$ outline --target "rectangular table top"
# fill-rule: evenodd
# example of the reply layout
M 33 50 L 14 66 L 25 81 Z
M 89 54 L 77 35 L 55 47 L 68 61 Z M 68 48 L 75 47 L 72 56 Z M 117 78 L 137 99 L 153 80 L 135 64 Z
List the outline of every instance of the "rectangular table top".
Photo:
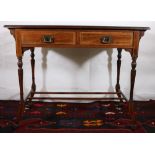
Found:
M 88 30 L 86 29 L 91 30 L 132 30 L 145 31 L 151 29 L 148 27 L 141 27 L 125 26 L 86 26 L 82 25 L 84 26 L 78 25 L 4 25 L 4 27 L 11 29 L 81 29 L 85 30 L 83 29 Z

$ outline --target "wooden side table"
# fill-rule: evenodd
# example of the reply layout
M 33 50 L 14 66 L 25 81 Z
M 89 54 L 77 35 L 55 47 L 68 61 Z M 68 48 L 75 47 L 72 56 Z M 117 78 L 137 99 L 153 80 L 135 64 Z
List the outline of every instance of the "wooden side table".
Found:
M 67 100 L 71 99 L 78 100 L 117 100 L 121 102 L 129 102 L 129 111 L 133 116 L 133 96 L 134 86 L 136 74 L 136 61 L 138 57 L 138 52 L 139 42 L 145 31 L 151 29 L 148 27 L 126 27 L 104 26 L 76 26 L 44 25 L 5 25 L 4 27 L 8 28 L 15 39 L 16 43 L 16 54 L 18 61 L 18 71 L 20 92 L 20 96 L 19 109 L 17 115 L 18 121 L 22 117 L 25 107 L 25 102 L 30 102 L 35 99 L 42 99 L 63 100 Z M 117 69 L 117 75 L 116 92 L 36 92 L 35 75 L 35 69 L 34 48 L 36 47 L 61 48 L 117 48 L 118 52 Z M 131 64 L 131 81 L 130 94 L 129 101 L 121 91 L 119 82 L 120 78 L 121 54 L 123 49 L 131 54 L 132 61 Z M 24 52 L 28 50 L 32 51 L 31 52 L 31 57 L 32 79 L 32 84 L 31 89 L 29 93 L 26 98 L 24 98 L 23 87 L 23 64 L 22 60 Z M 118 97 L 110 98 L 92 98 L 85 97 L 81 98 L 61 97 L 35 97 L 36 94 L 116 94 Z

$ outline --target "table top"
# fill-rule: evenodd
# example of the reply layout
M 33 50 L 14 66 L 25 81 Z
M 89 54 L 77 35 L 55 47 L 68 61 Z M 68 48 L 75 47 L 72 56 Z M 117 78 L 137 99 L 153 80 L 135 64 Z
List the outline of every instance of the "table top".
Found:
M 81 29 L 85 30 L 83 29 L 88 30 L 86 29 L 93 30 L 136 30 L 143 31 L 150 30 L 150 28 L 148 27 L 141 27 L 125 26 L 88 26 L 84 25 L 86 26 L 82 25 L 84 26 L 78 25 L 4 25 L 4 27 L 11 29 Z

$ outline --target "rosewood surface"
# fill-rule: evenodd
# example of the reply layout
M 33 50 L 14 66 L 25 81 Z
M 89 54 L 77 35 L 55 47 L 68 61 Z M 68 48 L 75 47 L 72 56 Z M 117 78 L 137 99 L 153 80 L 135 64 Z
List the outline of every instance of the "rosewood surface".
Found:
M 18 121 L 22 116 L 24 111 L 25 105 L 28 101 L 29 105 L 33 99 L 39 99 L 65 100 L 71 99 L 72 100 L 118 100 L 121 102 L 129 102 L 129 110 L 132 116 L 134 111 L 133 106 L 133 98 L 134 86 L 136 74 L 136 65 L 137 65 L 136 61 L 138 57 L 138 52 L 140 39 L 144 36 L 144 31 L 151 29 L 148 27 L 130 27 L 108 26 L 79 26 L 47 25 L 5 25 L 4 27 L 8 28 L 15 39 L 16 43 L 16 54 L 18 62 L 19 87 L 20 89 L 20 99 L 19 108 L 17 116 Z M 118 52 L 117 68 L 116 87 L 116 92 L 36 92 L 35 73 L 35 61 L 34 48 L 36 47 L 46 47 L 51 48 L 55 47 L 60 48 L 91 48 L 89 47 L 96 48 L 117 48 Z M 123 93 L 120 88 L 120 79 L 121 57 L 122 51 L 128 51 L 131 56 L 131 77 L 130 96 L 128 100 Z M 32 78 L 31 92 L 24 99 L 23 86 L 23 63 L 22 61 L 23 55 L 27 50 L 31 50 L 31 58 Z M 86 97 L 79 98 L 77 97 L 73 98 L 69 97 L 35 97 L 36 94 L 114 94 L 118 97 L 112 97 L 108 98 L 102 97 L 98 98 L 94 97 L 90 98 Z M 134 120 L 134 117 L 131 118 Z

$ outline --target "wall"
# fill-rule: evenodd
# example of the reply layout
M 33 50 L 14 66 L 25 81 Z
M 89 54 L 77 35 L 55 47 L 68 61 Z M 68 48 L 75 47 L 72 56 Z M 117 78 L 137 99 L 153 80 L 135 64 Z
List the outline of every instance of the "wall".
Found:
M 37 90 L 41 90 L 46 91 L 46 90 L 55 91 L 110 91 L 114 90 L 116 81 L 116 71 L 117 53 L 116 49 L 92 49 L 94 48 L 86 49 L 46 49 L 36 48 L 35 50 L 36 58 L 36 78 Z M 155 22 L 104 22 L 100 22 L 94 23 L 87 22 L 87 23 L 80 22 L 76 23 L 57 23 L 60 24 L 99 25 L 120 25 L 147 26 L 151 27 L 151 30 L 146 32 L 145 36 L 141 39 L 139 51 L 139 56 L 138 60 L 137 73 L 134 96 L 138 100 L 142 100 L 155 99 L 155 50 L 154 52 L 155 46 L 154 42 L 155 38 Z M 6 28 L 2 28 L 4 24 L 20 24 L 16 22 L 0 22 L 0 99 L 19 99 L 18 77 L 17 74 L 17 62 L 15 54 L 15 43 L 14 39 Z M 123 52 L 122 58 L 121 79 L 121 88 L 128 97 L 130 89 L 130 80 L 131 58 L 129 52 Z M 30 52 L 26 52 L 24 55 L 24 93 L 26 94 L 30 90 L 31 80 L 30 56 Z M 37 23 L 27 22 L 26 24 L 41 24 Z M 52 22 L 42 23 L 45 24 L 52 24 Z

